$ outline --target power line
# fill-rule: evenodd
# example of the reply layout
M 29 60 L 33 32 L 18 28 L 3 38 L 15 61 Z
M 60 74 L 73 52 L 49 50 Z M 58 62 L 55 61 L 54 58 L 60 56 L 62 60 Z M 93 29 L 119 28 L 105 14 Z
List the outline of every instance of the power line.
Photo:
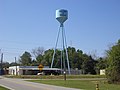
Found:
M 31 45 L 32 43 L 32 45 L 36 44 L 40 44 L 41 43 L 31 42 L 25 42 L 13 41 L 4 40 L 0 40 L 0 42 L 10 43 L 21 44 L 27 44 Z
M 0 47 L 4 50 L 13 50 L 22 51 L 29 50 L 31 49 L 25 49 L 27 48 L 23 49 L 25 48 L 19 48 L 15 47 L 17 48 L 7 47 Z
M 20 54 L 19 55 L 22 53 L 12 52 L 2 52 L 5 54 L 16 55 Z

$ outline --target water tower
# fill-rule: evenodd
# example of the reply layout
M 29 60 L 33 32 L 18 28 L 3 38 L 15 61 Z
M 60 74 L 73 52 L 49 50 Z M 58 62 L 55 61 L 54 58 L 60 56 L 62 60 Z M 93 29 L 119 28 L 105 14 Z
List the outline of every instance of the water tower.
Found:
M 68 11 L 63 9 L 58 9 L 60 10 L 56 10 L 56 19 L 59 21 L 60 25 L 57 38 L 54 51 L 51 65 L 51 69 L 53 67 L 54 59 L 55 55 L 58 42 L 60 34 L 61 34 L 62 42 L 61 56 L 61 61 L 60 59 L 61 63 L 61 70 L 65 71 L 62 73 L 66 73 L 66 66 L 68 70 L 69 75 L 70 73 L 70 69 L 68 55 L 67 49 L 67 45 L 65 31 L 63 23 L 68 19 Z M 66 64 L 67 61 L 67 66 Z

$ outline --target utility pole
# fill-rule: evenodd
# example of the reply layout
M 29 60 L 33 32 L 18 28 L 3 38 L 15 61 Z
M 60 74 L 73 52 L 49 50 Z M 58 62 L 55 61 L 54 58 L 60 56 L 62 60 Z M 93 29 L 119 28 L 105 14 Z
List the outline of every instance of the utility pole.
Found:
M 3 52 L 1 55 L 1 68 L 0 66 L 1 70 L 1 75 L 3 75 Z
M 1 57 L 0 63 L 0 70 L 2 70 L 2 58 Z M 1 53 L 1 48 L 0 51 L 0 57 L 2 56 Z
M 18 75 L 17 71 L 17 67 L 16 56 L 15 58 L 15 64 L 16 68 L 15 72 L 16 70 L 16 75 Z

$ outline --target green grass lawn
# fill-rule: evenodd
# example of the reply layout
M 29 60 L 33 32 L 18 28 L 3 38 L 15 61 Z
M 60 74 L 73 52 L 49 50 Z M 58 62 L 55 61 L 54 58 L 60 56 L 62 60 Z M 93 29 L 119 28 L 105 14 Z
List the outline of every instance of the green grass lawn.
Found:
M 39 83 L 47 84 L 61 86 L 75 88 L 89 90 L 95 90 L 96 88 L 96 83 L 100 84 L 99 85 L 99 90 L 120 90 L 120 85 L 109 84 L 105 83 L 105 81 L 100 80 L 100 81 L 86 80 L 65 80 L 67 81 L 61 80 L 30 80 L 28 81 Z
M 0 90 L 10 90 L 6 88 L 5 88 L 1 86 L 0 85 Z
M 105 76 L 103 75 L 67 75 L 67 79 L 74 79 L 87 78 L 105 78 Z M 34 79 L 38 79 L 42 77 L 39 75 L 17 75 L 19 76 L 11 75 L 5 75 L 5 77 L 10 78 L 20 78 L 29 79 L 27 78 Z M 45 79 L 62 79 L 65 77 L 62 75 L 57 75 L 59 76 L 55 75 L 57 76 L 51 75 L 43 75 L 42 78 Z

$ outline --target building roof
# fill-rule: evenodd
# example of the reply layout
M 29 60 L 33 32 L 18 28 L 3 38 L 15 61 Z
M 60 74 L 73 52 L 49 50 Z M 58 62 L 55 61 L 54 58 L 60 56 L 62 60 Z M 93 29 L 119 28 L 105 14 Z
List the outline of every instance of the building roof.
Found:
M 39 70 L 38 66 L 12 66 L 8 68 L 11 69 L 18 67 L 16 68 L 18 68 L 22 70 Z M 44 66 L 43 70 L 62 70 L 58 68 L 49 68 L 48 66 Z

